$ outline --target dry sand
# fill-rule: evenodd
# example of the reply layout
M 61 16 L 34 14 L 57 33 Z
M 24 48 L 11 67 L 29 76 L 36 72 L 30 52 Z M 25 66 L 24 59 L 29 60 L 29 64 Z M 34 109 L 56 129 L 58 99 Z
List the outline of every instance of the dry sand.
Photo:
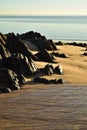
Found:
M 45 76 L 48 78 L 52 78 L 50 79 L 57 78 L 61 78 L 65 79 L 66 82 L 71 84 L 75 84 L 79 85 L 80 84 L 84 86 L 86 83 L 87 85 L 87 57 L 82 55 L 85 51 L 85 48 L 81 47 L 77 47 L 68 45 L 63 45 L 65 46 L 58 46 L 58 50 L 54 52 L 56 52 L 63 53 L 67 55 L 68 56 L 70 57 L 68 58 L 62 58 L 56 57 L 56 60 L 54 60 L 58 63 L 54 64 L 51 64 L 55 66 L 56 66 L 60 64 L 63 68 L 64 70 L 64 74 L 62 75 L 55 75 L 55 74 L 51 76 Z M 41 67 L 42 67 L 46 64 L 48 63 L 42 62 L 37 62 L 36 64 Z
M 62 46 L 58 46 L 59 50 L 57 50 L 58 52 L 67 54 L 70 58 L 59 58 L 57 57 L 55 61 L 59 63 L 52 65 L 56 66 L 58 64 L 62 65 L 62 66 L 64 70 L 64 74 L 60 76 L 58 75 L 53 74 L 52 76 L 45 76 L 48 78 L 53 79 L 57 78 L 61 78 L 65 79 L 66 83 L 63 85 L 53 85 L 35 84 L 31 84 L 29 83 L 24 86 L 21 89 L 8 94 L 0 94 L 0 130 L 87 130 L 87 57 L 82 55 L 84 52 L 85 48 L 66 45 Z M 47 63 L 43 62 L 36 62 L 36 64 L 40 67 L 44 66 Z

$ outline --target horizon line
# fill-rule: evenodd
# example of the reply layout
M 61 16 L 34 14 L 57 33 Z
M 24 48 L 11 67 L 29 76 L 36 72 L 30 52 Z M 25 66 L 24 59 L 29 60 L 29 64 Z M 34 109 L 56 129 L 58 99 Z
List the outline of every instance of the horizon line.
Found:
M 0 16 L 87 16 L 87 14 L 82 15 L 84 14 L 70 14 L 72 15 L 68 14 L 63 14 L 55 15 L 51 14 L 53 15 L 47 14 L 49 15 L 44 14 L 40 15 L 42 14 L 0 14 Z

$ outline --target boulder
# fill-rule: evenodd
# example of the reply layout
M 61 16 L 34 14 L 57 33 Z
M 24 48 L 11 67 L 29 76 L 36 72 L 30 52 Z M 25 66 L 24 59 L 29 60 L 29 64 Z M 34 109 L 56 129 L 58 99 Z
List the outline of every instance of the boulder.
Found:
M 11 89 L 7 87 L 0 87 L 0 93 L 10 93 L 11 91 Z
M 50 83 L 48 79 L 44 78 L 36 77 L 35 79 L 34 77 L 34 82 L 40 83 L 49 84 Z
M 53 70 L 53 66 L 49 64 L 45 65 L 45 67 L 41 69 L 40 70 L 45 74 L 50 76 L 50 75 L 54 73 Z
M 20 89 L 20 86 L 19 81 L 17 76 L 12 70 L 8 69 L 4 69 L 0 71 L 0 84 L 1 82 L 3 87 L 3 84 L 5 88 L 10 88 L 11 90 L 15 90 Z
M 54 43 L 57 45 L 63 45 L 65 44 L 61 41 L 59 41 Z
M 65 80 L 63 79 L 59 79 L 58 82 L 60 84 L 64 84 L 65 82 Z
M 49 55 L 48 51 L 43 49 L 43 50 L 40 51 L 36 54 L 35 55 L 38 59 L 39 61 L 43 61 L 51 63 L 54 63 L 54 58 L 50 53 Z
M 54 79 L 49 81 L 51 82 L 49 83 L 54 84 L 64 84 L 65 82 L 65 80 L 61 79 Z
M 87 52 L 84 52 L 83 55 L 86 56 L 87 56 Z
M 59 65 L 54 68 L 54 73 L 61 74 L 63 74 L 63 69 L 61 65 Z

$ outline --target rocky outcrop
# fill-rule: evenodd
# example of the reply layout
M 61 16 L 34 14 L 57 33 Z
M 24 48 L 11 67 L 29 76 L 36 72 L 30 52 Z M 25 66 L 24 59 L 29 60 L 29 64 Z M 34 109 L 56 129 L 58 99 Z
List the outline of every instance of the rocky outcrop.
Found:
M 13 90 L 20 89 L 20 86 L 25 83 L 26 83 L 26 79 L 25 77 L 33 75 L 37 70 L 37 66 L 35 65 L 34 60 L 38 60 L 37 59 L 31 52 L 24 42 L 20 39 L 13 33 L 10 33 L 4 36 L 3 34 L 0 34 L 0 92 L 10 92 L 10 90 Z
M 36 32 L 31 31 L 20 35 L 17 36 L 23 40 L 31 41 L 29 42 L 31 43 L 38 47 L 39 50 L 47 49 L 48 50 L 57 50 L 55 43 L 51 40 L 48 40 L 44 37 L 46 36 L 41 36 L 41 34 Z
M 3 67 L 9 69 L 13 70 L 19 77 L 21 74 L 25 76 L 29 76 L 33 74 L 33 73 L 37 71 L 37 68 L 34 62 L 31 58 L 28 58 L 22 54 L 18 53 L 19 54 L 16 54 L 8 58 L 4 58 L 3 61 Z
M 25 56 L 22 56 L 22 55 L 18 57 L 14 56 L 8 58 L 4 58 L 0 60 L 0 89 L 2 93 L 2 91 L 5 92 L 9 89 L 5 89 L 8 88 L 12 90 L 20 89 L 20 86 L 26 83 L 26 78 L 24 77 L 28 77 L 34 74 L 37 70 L 37 68 L 34 62 L 30 57 L 30 59 Z
M 69 45 L 82 47 L 86 47 L 87 45 L 87 43 L 82 43 L 72 42 L 70 43 L 65 43 L 65 45 Z
M 0 92 L 8 93 L 14 90 L 20 89 L 22 85 L 26 83 L 26 78 L 32 76 L 38 72 L 38 71 L 43 73 L 44 74 L 49 76 L 53 74 L 53 73 L 62 74 L 62 68 L 60 67 L 59 66 L 54 68 L 52 65 L 48 64 L 43 68 L 39 69 L 38 68 L 35 63 L 34 61 L 42 61 L 50 63 L 55 63 L 54 55 L 51 54 L 47 51 L 50 50 L 55 50 L 57 49 L 55 45 L 52 40 L 47 40 L 45 37 L 38 33 L 34 33 L 33 31 L 26 33 L 19 35 L 20 34 L 15 35 L 14 33 L 10 33 L 3 35 L 5 34 L 0 33 Z M 39 78 L 35 79 L 34 79 L 37 83 L 38 79 L 40 80 L 40 82 L 47 83 L 53 83 L 57 84 L 58 83 L 63 83 L 63 80 L 56 79 L 50 80 L 43 78 Z M 38 53 L 34 55 L 31 51 L 32 47 L 35 49 L 39 50 L 39 52 Z M 29 49 L 28 43 L 34 45 Z
M 34 60 L 38 60 L 37 59 L 32 53 L 24 42 L 13 33 L 11 33 L 7 34 L 7 36 L 6 45 L 5 45 L 8 50 L 9 50 L 12 55 L 15 54 L 19 53 L 23 54 L 23 55 L 28 57 L 29 59 L 30 57 Z

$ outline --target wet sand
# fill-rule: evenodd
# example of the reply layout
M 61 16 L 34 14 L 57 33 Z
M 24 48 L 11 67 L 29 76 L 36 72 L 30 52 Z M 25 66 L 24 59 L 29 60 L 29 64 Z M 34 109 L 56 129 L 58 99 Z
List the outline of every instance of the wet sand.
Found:
M 87 57 L 86 57 L 82 55 L 85 49 L 85 48 L 80 47 L 68 46 L 64 45 L 66 46 L 60 46 L 58 52 L 67 54 L 70 57 L 65 59 L 61 58 L 56 58 L 57 64 L 61 64 L 64 70 L 64 74 L 62 75 L 57 75 L 53 74 L 50 78 L 50 76 L 45 76 L 49 79 L 61 78 L 65 79 L 66 83 L 63 85 L 53 85 L 35 84 L 31 84 L 29 83 L 23 86 L 20 90 L 11 92 L 12 93 L 4 94 L 0 94 L 0 130 L 87 130 Z M 36 62 L 36 63 L 39 67 L 43 67 L 43 66 L 48 63 L 42 62 Z M 52 65 L 56 66 L 56 63 Z
M 76 87 L 72 86 L 66 86 L 68 85 L 63 86 L 59 85 L 60 86 L 54 85 L 40 85 L 40 83 L 38 87 L 38 85 L 25 85 L 25 87 L 20 90 L 12 92 L 13 93 L 7 94 L 1 94 L 0 97 L 0 130 L 86 130 L 87 128 L 87 86 Z

